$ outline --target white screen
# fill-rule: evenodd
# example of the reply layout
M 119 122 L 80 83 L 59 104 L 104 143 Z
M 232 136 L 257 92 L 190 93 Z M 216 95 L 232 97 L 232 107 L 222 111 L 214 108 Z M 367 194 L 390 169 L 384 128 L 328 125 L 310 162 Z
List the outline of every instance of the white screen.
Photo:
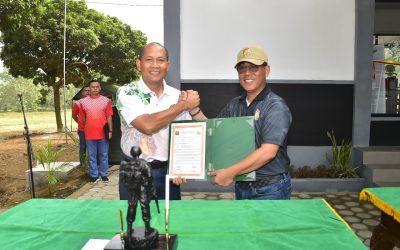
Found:
M 248 45 L 257 45 L 263 48 L 267 52 L 271 69 L 269 79 L 302 80 L 354 80 L 355 0 L 181 0 L 181 79 L 238 79 L 234 68 L 237 52 L 242 48 Z

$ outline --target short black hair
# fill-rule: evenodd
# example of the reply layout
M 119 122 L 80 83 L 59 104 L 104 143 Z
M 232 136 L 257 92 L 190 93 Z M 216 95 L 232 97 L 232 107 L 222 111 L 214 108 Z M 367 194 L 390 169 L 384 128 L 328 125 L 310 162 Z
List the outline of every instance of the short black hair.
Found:
M 144 54 L 144 50 L 148 47 L 152 45 L 157 45 L 161 47 L 165 50 L 166 56 L 167 61 L 169 61 L 169 54 L 167 48 L 161 44 L 157 42 L 153 42 L 149 43 L 142 47 L 140 51 L 139 58 L 137 59 L 142 59 L 142 58 Z
M 96 79 L 93 79 L 89 81 L 87 85 L 89 87 L 90 87 L 91 83 L 96 82 L 97 82 L 101 85 L 100 81 Z M 85 87 L 86 87 L 86 86 L 85 85 Z
M 91 86 L 88 84 L 86 84 L 82 87 L 81 92 L 84 92 L 85 88 L 86 88 Z
M 248 62 L 246 63 L 250 63 L 253 64 L 251 62 L 243 61 L 239 63 L 235 66 L 236 70 L 237 68 L 240 64 L 244 63 Z M 264 67 L 268 66 L 268 63 L 266 62 L 264 62 L 260 65 L 257 66 L 263 66 Z

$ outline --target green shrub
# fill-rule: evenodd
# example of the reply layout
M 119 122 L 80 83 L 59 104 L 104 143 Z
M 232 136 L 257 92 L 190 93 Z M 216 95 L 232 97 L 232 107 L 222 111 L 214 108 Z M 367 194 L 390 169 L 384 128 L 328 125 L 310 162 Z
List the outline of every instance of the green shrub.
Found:
M 351 140 L 346 141 L 342 139 L 341 146 L 338 146 L 333 129 L 330 133 L 328 130 L 327 135 L 330 140 L 332 144 L 332 158 L 331 162 L 334 172 L 335 177 L 340 178 L 354 178 L 358 177 L 354 169 L 350 166 L 350 162 L 352 149 L 352 144 Z
M 83 164 L 81 166 L 80 164 L 80 169 L 82 172 L 83 173 L 88 177 L 89 177 L 89 169 L 88 156 L 88 152 L 86 151 L 82 156 L 83 159 L 82 160 Z
M 36 150 L 34 154 L 39 163 L 43 165 L 44 169 L 47 171 L 45 175 L 46 180 L 48 188 L 49 194 L 53 192 L 53 188 L 58 182 L 59 184 L 59 179 L 57 175 L 56 174 L 56 162 L 57 162 L 61 152 L 63 151 L 63 149 L 55 150 L 53 148 L 50 140 L 48 140 L 48 142 L 47 146 L 42 145 L 40 144 L 34 145 L 34 146 Z M 66 165 L 68 165 L 68 163 L 64 163 L 58 167 L 62 167 Z
M 296 169 L 292 166 L 289 167 L 289 171 L 292 178 L 335 178 L 334 170 L 332 167 L 328 167 L 323 165 L 321 165 L 314 168 L 308 166 L 304 166 L 297 168 Z

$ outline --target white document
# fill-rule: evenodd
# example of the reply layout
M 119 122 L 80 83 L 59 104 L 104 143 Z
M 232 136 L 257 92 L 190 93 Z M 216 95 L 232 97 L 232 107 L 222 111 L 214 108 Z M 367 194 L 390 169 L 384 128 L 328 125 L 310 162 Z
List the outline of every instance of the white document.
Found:
M 83 246 L 82 250 L 103 250 L 106 245 L 110 242 L 110 240 L 98 239 L 91 239 Z
M 205 163 L 206 129 L 206 122 L 197 122 L 193 123 L 189 122 L 190 123 L 172 123 L 171 126 L 170 142 L 169 169 L 169 175 L 172 177 L 183 177 L 187 179 L 205 179 Z

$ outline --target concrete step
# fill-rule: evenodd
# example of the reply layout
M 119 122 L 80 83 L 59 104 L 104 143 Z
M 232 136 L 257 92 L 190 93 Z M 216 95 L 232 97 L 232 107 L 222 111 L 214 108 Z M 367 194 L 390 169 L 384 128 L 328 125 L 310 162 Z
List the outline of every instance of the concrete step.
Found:
M 362 164 L 366 165 L 369 164 L 400 164 L 400 146 L 373 146 L 369 147 L 354 147 L 354 156 L 355 162 L 358 166 Z
M 375 181 L 374 186 L 381 187 L 400 187 L 400 182 L 376 182 Z
M 400 164 L 367 164 L 362 167 L 360 172 L 359 173 L 361 176 L 367 179 L 371 182 L 373 183 L 380 182 L 400 182 Z

